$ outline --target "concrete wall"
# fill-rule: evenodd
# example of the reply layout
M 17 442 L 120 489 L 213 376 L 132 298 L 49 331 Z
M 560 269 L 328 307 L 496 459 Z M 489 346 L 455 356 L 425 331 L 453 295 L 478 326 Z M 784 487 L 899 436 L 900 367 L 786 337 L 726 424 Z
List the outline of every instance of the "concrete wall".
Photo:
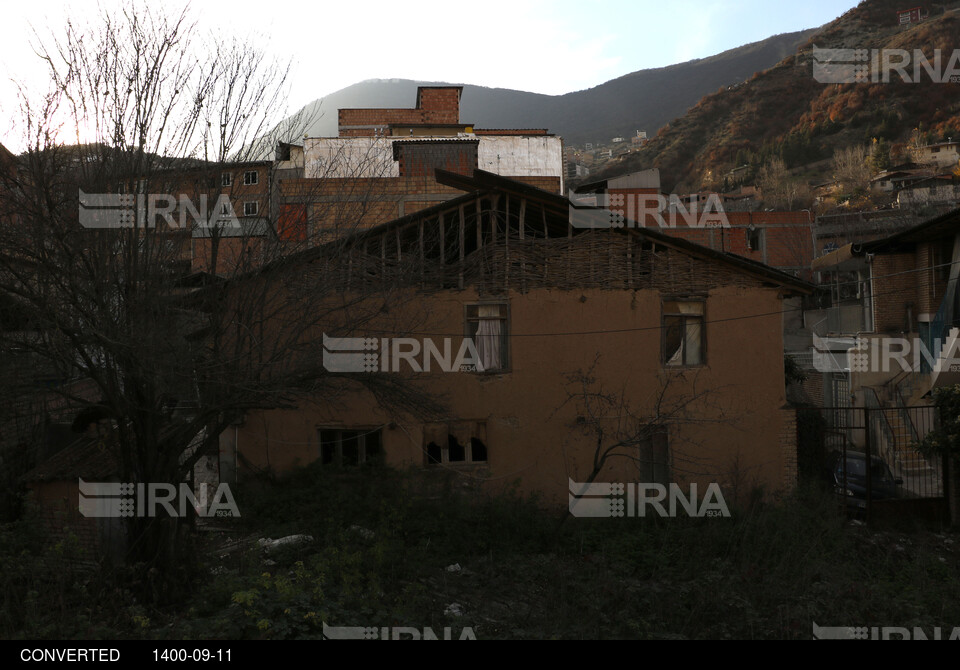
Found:
M 308 138 L 304 140 L 305 178 L 396 177 L 400 175 L 399 166 L 393 158 L 392 142 L 410 139 L 402 137 L 351 137 L 347 138 Z M 553 177 L 562 179 L 563 171 L 562 141 L 559 137 L 545 136 L 501 136 L 481 135 L 478 149 L 478 167 L 484 170 L 508 177 Z
M 309 179 L 326 178 L 374 178 L 399 176 L 399 165 L 393 158 L 392 143 L 395 139 L 380 137 L 352 137 L 350 138 L 305 138 L 304 143 L 305 177 Z
M 481 136 L 478 152 L 479 169 L 505 176 L 561 176 L 563 172 L 562 139 L 554 136 Z

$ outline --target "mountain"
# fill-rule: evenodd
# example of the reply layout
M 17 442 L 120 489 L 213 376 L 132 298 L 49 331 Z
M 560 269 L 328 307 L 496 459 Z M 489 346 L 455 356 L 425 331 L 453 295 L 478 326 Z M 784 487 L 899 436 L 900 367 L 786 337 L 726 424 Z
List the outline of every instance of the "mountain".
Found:
M 645 130 L 651 136 L 663 125 L 682 114 L 705 95 L 718 89 L 745 81 L 758 71 L 770 67 L 805 43 L 814 30 L 806 30 L 776 36 L 712 56 L 662 68 L 637 71 L 588 89 L 555 96 L 498 88 L 464 85 L 461 106 L 461 119 L 482 128 L 544 128 L 563 137 L 567 144 L 581 144 L 585 142 L 607 142 L 615 136 L 631 137 L 638 130 Z M 312 136 L 335 136 L 337 132 L 337 110 L 341 108 L 386 107 L 413 107 L 417 86 L 446 83 L 394 79 L 363 81 L 308 104 L 300 113 L 309 118 L 318 112 L 322 115 L 306 132 Z
M 730 169 L 748 166 L 752 169 L 737 172 L 750 178 L 775 155 L 783 158 L 788 167 L 805 170 L 812 179 L 818 175 L 809 167 L 822 160 L 829 174 L 829 160 L 836 150 L 855 145 L 886 145 L 894 157 L 913 141 L 927 143 L 952 136 L 960 138 L 960 86 L 956 83 L 935 83 L 925 76 L 920 83 L 905 83 L 893 74 L 890 83 L 820 83 L 814 79 L 813 48 L 903 49 L 911 53 L 920 48 L 931 61 L 934 49 L 941 49 L 945 70 L 960 37 L 960 7 L 935 6 L 923 23 L 899 26 L 896 15 L 903 3 L 899 0 L 866 0 L 817 32 L 797 53 L 742 84 L 706 96 L 682 117 L 665 126 L 640 150 L 610 164 L 600 173 L 591 174 L 591 180 L 659 166 L 664 188 L 680 191 L 734 186 L 724 180 Z

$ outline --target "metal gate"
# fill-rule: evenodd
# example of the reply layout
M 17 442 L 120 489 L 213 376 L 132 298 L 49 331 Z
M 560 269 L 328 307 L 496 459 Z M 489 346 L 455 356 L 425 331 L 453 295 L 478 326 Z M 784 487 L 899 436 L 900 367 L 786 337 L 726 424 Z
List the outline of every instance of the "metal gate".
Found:
M 801 423 L 799 446 L 808 453 L 798 455 L 813 467 L 806 469 L 808 474 L 816 470 L 828 483 L 848 510 L 869 520 L 894 517 L 941 520 L 947 519 L 946 462 L 942 457 L 926 457 L 917 450 L 917 443 L 934 428 L 937 417 L 936 408 L 931 406 L 895 407 L 869 406 L 869 398 L 867 407 L 833 407 L 801 410 L 807 415 Z

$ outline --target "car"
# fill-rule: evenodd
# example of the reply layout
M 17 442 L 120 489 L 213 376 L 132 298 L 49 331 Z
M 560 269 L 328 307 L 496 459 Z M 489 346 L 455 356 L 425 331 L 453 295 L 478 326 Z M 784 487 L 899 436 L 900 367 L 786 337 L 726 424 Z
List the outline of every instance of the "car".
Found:
M 846 451 L 845 460 L 841 452 L 833 452 L 831 472 L 836 493 L 844 497 L 848 508 L 859 511 L 866 510 L 867 486 L 867 456 L 864 452 L 854 451 Z M 894 477 L 889 465 L 879 455 L 870 455 L 870 478 L 871 500 L 889 499 L 901 497 L 902 478 Z

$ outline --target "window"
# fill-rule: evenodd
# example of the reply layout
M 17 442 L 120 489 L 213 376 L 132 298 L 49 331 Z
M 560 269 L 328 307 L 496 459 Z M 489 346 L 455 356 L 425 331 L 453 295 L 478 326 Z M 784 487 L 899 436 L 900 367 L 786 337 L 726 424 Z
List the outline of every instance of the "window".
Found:
M 704 301 L 665 301 L 663 305 L 661 330 L 663 345 L 663 361 L 665 366 L 670 367 L 695 366 L 704 364 Z
M 503 371 L 508 369 L 509 363 L 508 340 L 508 307 L 505 302 L 495 304 L 475 304 L 466 306 L 466 337 L 472 339 L 479 355 L 478 371 L 487 372 Z
M 244 202 L 244 216 L 256 216 L 258 213 L 259 202 Z
M 382 441 L 381 428 L 362 430 L 320 429 L 319 434 L 321 464 L 338 467 L 345 466 L 356 466 L 373 463 L 379 460 L 382 455 Z
M 670 472 L 667 428 L 663 426 L 653 426 L 649 435 L 644 438 L 638 446 L 637 462 L 639 471 L 639 482 L 648 484 L 657 483 L 666 486 L 670 484 Z
M 232 185 L 232 174 L 228 172 L 222 172 L 221 175 L 221 187 L 228 187 Z
M 762 248 L 762 238 L 763 240 L 762 230 L 752 226 L 747 229 L 746 238 L 747 248 L 752 251 L 760 251 Z
M 465 421 L 450 423 L 433 423 L 424 425 L 424 452 L 427 465 L 450 464 L 487 463 L 487 454 L 485 424 L 481 422 Z
M 245 171 L 244 176 L 244 185 L 254 185 L 258 184 L 258 171 Z

